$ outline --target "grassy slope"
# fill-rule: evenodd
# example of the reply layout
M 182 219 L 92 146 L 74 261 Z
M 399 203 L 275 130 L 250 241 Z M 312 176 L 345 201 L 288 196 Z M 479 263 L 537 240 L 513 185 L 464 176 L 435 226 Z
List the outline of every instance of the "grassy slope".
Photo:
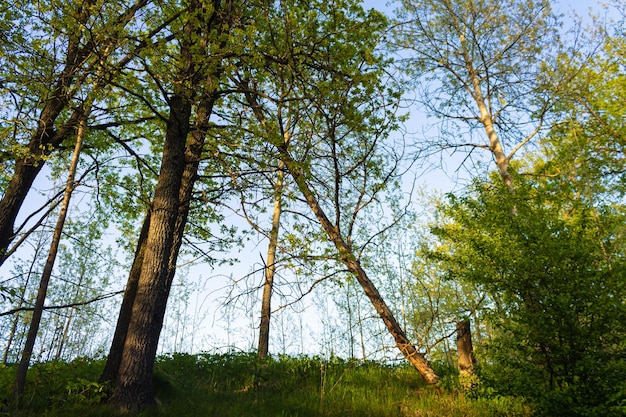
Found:
M 515 416 L 531 415 L 518 403 L 509 399 L 469 399 L 451 392 L 440 396 L 425 385 L 416 371 L 408 367 L 388 367 L 372 362 L 327 361 L 308 357 L 280 357 L 261 363 L 253 354 L 201 355 L 176 355 L 159 358 L 155 372 L 155 390 L 160 406 L 146 411 L 141 416 L 172 416 L 181 417 L 214 416 L 218 417 L 323 416 L 413 417 L 442 416 L 450 417 Z M 101 361 L 80 360 L 70 363 L 50 362 L 34 366 L 29 372 L 29 383 L 23 409 L 10 415 L 17 417 L 44 416 L 110 416 L 114 414 L 109 408 L 98 404 L 106 394 L 106 388 L 96 383 L 102 365 Z M 14 372 L 13 367 L 0 368 L 0 398 L 10 398 Z M 0 416 L 9 415 L 9 410 L 0 408 Z

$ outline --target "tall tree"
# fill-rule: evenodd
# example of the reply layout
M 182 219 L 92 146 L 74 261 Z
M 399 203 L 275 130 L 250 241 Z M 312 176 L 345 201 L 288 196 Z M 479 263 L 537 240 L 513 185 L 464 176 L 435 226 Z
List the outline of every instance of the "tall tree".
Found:
M 422 1 L 404 0 L 397 12 L 398 20 L 394 34 L 395 47 L 407 54 L 403 64 L 419 90 L 419 101 L 430 115 L 440 119 L 440 135 L 444 141 L 427 145 L 449 148 L 485 149 L 491 153 L 500 174 L 506 184 L 513 186 L 509 171 L 510 159 L 544 127 L 553 98 L 545 87 L 550 83 L 559 84 L 558 80 L 546 81 L 544 69 L 559 51 L 558 21 L 552 13 L 549 0 L 508 0 L 504 1 L 486 0 L 430 0 Z M 486 137 L 487 141 L 479 140 L 480 136 Z
M 350 2 L 333 3 L 296 3 L 278 10 L 278 16 L 267 17 L 268 22 L 284 22 L 288 25 L 286 48 L 273 46 L 266 58 L 270 65 L 279 64 L 280 71 L 267 73 L 254 69 L 241 77 L 245 98 L 260 127 L 255 130 L 273 147 L 274 153 L 284 165 L 301 197 L 334 248 L 334 256 L 357 280 L 387 327 L 401 352 L 420 372 L 429 383 L 437 385 L 439 378 L 406 335 L 361 264 L 360 255 L 368 242 L 354 242 L 363 208 L 377 203 L 377 193 L 391 182 L 398 164 L 397 155 L 385 147 L 384 140 L 395 119 L 393 102 L 397 99 L 397 92 L 382 85 L 384 60 L 374 52 L 386 20 L 374 10 L 368 14 Z M 288 145 L 281 135 L 281 102 L 290 112 L 290 121 L 297 120 Z M 282 89 L 272 87 L 272 80 L 290 79 L 292 91 L 280 101 L 271 98 Z M 312 50 L 308 53 L 304 48 L 308 45 Z
M 74 152 L 69 170 L 64 196 L 57 222 L 55 228 L 49 252 L 42 275 L 31 321 L 25 344 L 16 374 L 15 391 L 16 400 L 18 403 L 24 392 L 27 372 L 41 320 L 48 287 L 57 255 L 60 241 L 69 206 L 72 193 L 75 187 L 75 176 L 86 132 L 89 110 L 86 110 L 79 124 Z M 90 110 L 90 103 L 88 107 Z
M 131 298 L 132 307 L 127 321 L 118 321 L 118 326 L 126 327 L 119 364 L 112 363 L 115 386 L 110 402 L 122 410 L 137 410 L 154 403 L 152 388 L 152 372 L 168 297 L 175 272 L 176 261 L 187 219 L 191 195 L 195 181 L 213 104 L 216 98 L 222 57 L 221 48 L 230 28 L 230 19 L 234 11 L 231 2 L 221 2 L 216 0 L 210 4 L 202 4 L 193 0 L 182 13 L 176 13 L 173 30 L 178 40 L 179 55 L 176 60 L 178 71 L 176 79 L 171 80 L 172 92 L 166 99 L 170 113 L 167 121 L 161 168 L 148 218 L 144 224 L 147 228 L 144 241 L 140 240 L 137 253 L 142 253 L 135 293 Z M 196 124 L 192 129 L 194 115 Z
M 265 270 L 264 269 L 265 278 L 263 286 L 261 313 L 261 319 L 259 329 L 258 354 L 260 358 L 266 358 L 269 353 L 269 343 L 272 293 L 274 289 L 274 278 L 276 270 L 276 255 L 278 247 L 279 234 L 280 230 L 280 218 L 282 213 L 284 178 L 284 167 L 279 163 L 276 178 L 272 216 L 272 222 L 269 236 L 268 249 Z M 285 141 L 288 142 L 288 134 L 289 128 L 287 129 Z
M 510 191 L 514 188 L 510 162 L 545 126 L 554 102 L 553 92 L 564 80 L 549 77 L 555 56 L 560 52 L 559 23 L 547 0 L 513 0 L 501 1 L 485 0 L 473 1 L 429 0 L 421 2 L 404 0 L 397 12 L 399 20 L 394 36 L 396 47 L 409 53 L 404 66 L 421 91 L 419 100 L 431 115 L 440 119 L 440 132 L 444 142 L 436 145 L 446 148 L 470 148 L 470 153 L 475 149 L 485 149 L 491 154 L 501 178 Z M 460 356 L 471 358 L 471 352 L 459 352 Z M 565 77 L 572 78 L 572 73 L 562 73 Z M 468 343 L 458 347 L 469 347 Z

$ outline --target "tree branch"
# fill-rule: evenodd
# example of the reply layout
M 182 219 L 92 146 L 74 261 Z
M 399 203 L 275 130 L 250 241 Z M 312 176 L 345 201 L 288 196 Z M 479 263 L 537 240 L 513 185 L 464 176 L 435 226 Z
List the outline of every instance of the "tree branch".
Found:
M 114 297 L 123 293 L 125 291 L 121 290 L 115 292 L 103 295 L 86 301 L 54 306 L 44 306 L 43 309 L 46 310 L 55 310 L 83 306 L 99 301 Z M 10 315 L 21 312 L 28 311 L 33 311 L 35 307 L 21 307 L 0 313 L 0 317 Z

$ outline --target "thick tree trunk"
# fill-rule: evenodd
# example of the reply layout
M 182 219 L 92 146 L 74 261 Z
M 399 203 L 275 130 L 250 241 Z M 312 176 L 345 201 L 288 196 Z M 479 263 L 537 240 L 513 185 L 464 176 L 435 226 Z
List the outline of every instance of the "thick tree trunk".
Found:
M 196 113 L 196 122 L 185 151 L 185 166 L 182 177 L 179 195 L 179 208 L 173 235 L 172 247 L 166 281 L 167 292 L 169 293 L 176 270 L 176 262 L 183 239 L 185 226 L 187 221 L 194 186 L 206 136 L 206 130 L 216 97 L 209 95 L 201 102 Z M 99 379 L 103 382 L 112 382 L 116 380 L 118 374 L 125 342 L 132 314 L 132 309 L 137 293 L 138 283 L 143 261 L 150 222 L 150 210 L 144 220 L 138 241 L 134 259 L 122 301 L 114 335 L 103 373 Z
M 141 266 L 143 262 L 150 222 L 150 211 L 148 211 L 144 220 L 137 244 L 134 259 L 132 264 L 119 313 L 115 330 L 108 356 L 106 361 L 105 366 L 100 378 L 100 382 L 114 382 L 117 378 L 132 312 L 133 305 L 136 297 L 139 279 L 141 272 Z
M 457 340 L 456 338 L 458 360 L 459 380 L 464 391 L 468 391 L 472 389 L 474 383 L 473 379 L 474 377 L 475 359 L 473 353 L 473 348 L 471 336 L 471 324 L 469 319 L 466 319 L 457 323 Z
M 183 173 L 179 195 L 179 211 L 175 226 L 172 252 L 170 257 L 167 282 L 169 287 L 171 287 L 176 271 L 176 264 L 179 252 L 183 242 L 184 233 L 190 209 L 193 191 L 195 183 L 198 177 L 198 170 L 202 155 L 208 127 L 209 120 L 212 113 L 214 104 L 217 97 L 212 93 L 205 95 L 198 105 L 198 109 L 195 115 L 196 122 L 190 136 L 185 153 L 185 167 Z M 220 69 L 212 76 L 218 77 Z
M 170 114 L 163 152 L 161 167 L 152 205 L 150 222 L 141 269 L 127 333 L 114 389 L 110 402 L 125 411 L 135 411 L 154 403 L 152 380 L 152 372 L 162 325 L 159 319 L 164 313 L 169 293 L 167 286 L 167 278 L 179 203 L 179 194 L 185 163 L 185 146 L 188 133 L 191 110 L 191 103 L 182 96 L 178 95 L 170 98 Z
M 55 228 L 49 252 L 42 274 L 35 304 L 30 325 L 21 359 L 16 373 L 15 392 L 15 396 L 18 403 L 24 392 L 27 372 L 41 320 L 48 286 L 56 258 L 61 237 L 72 193 L 75 187 L 74 179 L 81 151 L 87 123 L 86 121 L 87 115 L 84 115 L 79 126 L 76 143 L 73 156 L 68 174 L 64 197 L 57 222 Z
M 404 356 L 420 373 L 425 380 L 439 391 L 441 390 L 438 384 L 440 378 L 431 367 L 423 355 L 417 351 L 415 347 L 408 338 L 374 284 L 369 278 L 356 257 L 344 240 L 336 226 L 332 224 L 308 185 L 301 168 L 291 157 L 285 148 L 279 150 L 282 159 L 287 169 L 294 179 L 298 188 L 305 198 L 307 203 L 338 251 L 341 261 L 353 275 L 354 275 L 395 341 L 397 346 Z
M 116 381 L 116 389 L 110 402 L 126 410 L 140 409 L 153 403 L 151 380 L 153 363 L 166 308 L 167 301 L 176 271 L 176 261 L 182 243 L 193 191 L 206 133 L 203 126 L 190 134 L 189 144 L 184 152 L 184 165 L 179 186 L 176 190 L 178 210 L 170 233 L 171 241 L 168 259 L 165 272 L 160 285 L 153 282 L 149 284 L 159 287 L 151 292 L 156 297 L 153 303 L 150 327 L 143 323 L 143 333 L 151 333 L 144 336 L 146 348 L 139 351 L 128 350 L 129 346 L 137 336 L 132 326 L 138 306 L 145 297 L 140 285 L 148 260 L 150 241 L 149 235 L 144 233 L 145 229 L 152 230 L 154 220 L 147 216 L 142 231 L 121 309 L 114 340 L 101 380 L 106 381 Z M 124 378 L 123 374 L 127 374 L 124 361 L 129 361 L 128 352 L 151 358 L 133 366 L 131 370 L 141 370 L 130 378 Z M 201 109 L 195 117 L 206 122 L 212 111 L 213 97 Z M 127 381 L 126 385 L 120 386 L 120 381 Z M 143 379 L 143 384 L 139 384 L 139 379 Z M 119 391 L 127 392 L 122 395 Z M 155 202 L 157 197 L 155 192 Z

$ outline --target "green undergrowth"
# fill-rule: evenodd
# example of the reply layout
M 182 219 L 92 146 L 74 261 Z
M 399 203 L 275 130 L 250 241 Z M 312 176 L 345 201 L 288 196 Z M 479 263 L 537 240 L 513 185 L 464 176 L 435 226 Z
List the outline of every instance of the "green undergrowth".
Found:
M 327 360 L 314 357 L 280 356 L 261 361 L 255 354 L 203 354 L 197 355 L 177 354 L 159 357 L 155 368 L 154 385 L 158 406 L 139 414 L 146 417 L 157 416 L 195 417 L 200 416 L 232 417 L 343 416 L 394 417 L 405 416 L 416 417 L 439 416 L 459 417 L 504 416 L 531 416 L 529 410 L 519 401 L 508 397 L 482 398 L 469 398 L 459 394 L 455 389 L 454 374 L 442 367 L 439 371 L 442 375 L 446 392 L 440 395 L 426 385 L 414 369 L 407 366 L 388 366 L 375 362 L 350 361 L 338 359 Z M 29 372 L 27 390 L 19 410 L 0 409 L 0 416 L 28 417 L 33 416 L 113 416 L 115 411 L 102 404 L 108 392 L 107 387 L 96 382 L 103 365 L 101 360 L 80 359 L 72 362 L 47 362 L 34 365 Z M 15 368 L 10 366 L 0 367 L 0 393 L 3 398 L 11 398 Z

